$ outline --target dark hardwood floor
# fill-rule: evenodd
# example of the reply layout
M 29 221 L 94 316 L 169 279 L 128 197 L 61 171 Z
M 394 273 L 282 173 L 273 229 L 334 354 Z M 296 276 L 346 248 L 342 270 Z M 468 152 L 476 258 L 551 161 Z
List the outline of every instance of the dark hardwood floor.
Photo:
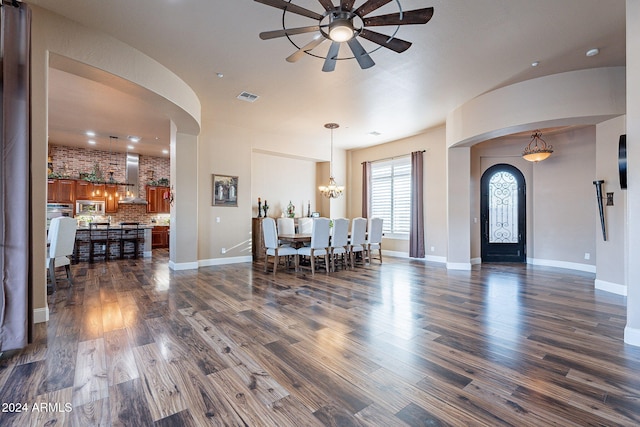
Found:
M 553 268 L 516 265 L 484 265 L 469 272 L 448 271 L 441 265 L 391 258 L 349 271 L 342 270 L 328 275 L 280 270 L 275 276 L 258 265 L 238 264 L 202 268 L 196 271 L 169 271 L 167 253 L 154 253 L 153 259 L 127 260 L 73 266 L 75 286 L 50 296 L 50 322 L 36 326 L 36 341 L 23 351 L 4 354 L 0 361 L 0 426 L 323 426 L 437 426 L 441 425 L 532 426 L 640 425 L 640 349 L 623 344 L 625 298 L 592 289 L 594 275 Z

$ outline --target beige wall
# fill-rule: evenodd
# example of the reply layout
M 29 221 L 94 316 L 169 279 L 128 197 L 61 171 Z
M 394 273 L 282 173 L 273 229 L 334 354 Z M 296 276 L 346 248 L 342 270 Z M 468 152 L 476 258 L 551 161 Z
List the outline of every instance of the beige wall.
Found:
M 445 130 L 443 126 L 412 137 L 363 149 L 349 151 L 349 181 L 348 190 L 351 197 L 348 197 L 347 216 L 351 218 L 361 216 L 362 172 L 361 164 L 366 161 L 374 161 L 392 157 L 407 155 L 414 151 L 425 150 L 424 157 L 424 193 L 425 233 L 426 256 L 430 259 L 444 261 L 447 253 L 446 234 L 445 143 Z M 383 250 L 408 255 L 408 240 L 390 239 L 384 238 Z
M 614 192 L 614 206 L 604 206 L 607 231 L 607 242 L 602 239 L 599 217 L 596 226 L 596 260 L 597 272 L 595 284 L 597 288 L 607 290 L 626 295 L 626 238 L 626 199 L 627 191 L 622 191 L 620 187 L 618 164 L 618 146 L 619 136 L 626 133 L 625 128 L 626 117 L 619 117 L 596 125 L 596 179 L 604 179 L 603 193 Z
M 257 200 L 259 196 L 263 202 L 267 200 L 270 208 L 267 214 L 271 217 L 279 217 L 285 212 L 290 201 L 295 207 L 296 217 L 306 216 L 309 202 L 312 212 L 316 212 L 316 196 L 318 192 L 316 182 L 316 162 L 312 160 L 279 156 L 275 154 L 267 154 L 253 151 L 251 173 L 249 185 L 242 190 L 251 192 L 252 216 L 257 218 Z

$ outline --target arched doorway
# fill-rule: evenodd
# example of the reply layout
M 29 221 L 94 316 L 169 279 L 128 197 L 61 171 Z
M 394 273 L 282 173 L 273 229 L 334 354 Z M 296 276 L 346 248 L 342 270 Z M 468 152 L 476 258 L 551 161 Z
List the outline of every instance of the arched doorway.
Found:
M 483 174 L 481 180 L 481 243 L 481 252 L 482 262 L 526 262 L 526 197 L 524 176 L 516 167 L 506 164 L 497 164 L 487 169 Z

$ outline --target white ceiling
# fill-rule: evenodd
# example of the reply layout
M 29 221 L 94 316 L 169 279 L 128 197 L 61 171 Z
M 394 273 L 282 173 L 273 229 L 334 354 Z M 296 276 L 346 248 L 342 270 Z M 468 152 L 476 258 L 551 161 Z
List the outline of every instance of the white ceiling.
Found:
M 105 32 L 142 51 L 176 73 L 195 90 L 202 104 L 203 122 L 250 128 L 297 143 L 327 142 L 326 122 L 338 122 L 342 126 L 335 134 L 335 146 L 348 149 L 381 143 L 413 135 L 445 122 L 447 113 L 474 97 L 499 87 L 548 74 L 587 68 L 625 65 L 625 0 L 401 0 L 403 11 L 433 6 L 436 12 L 429 24 L 401 26 L 396 36 L 414 44 L 401 55 L 383 48 L 371 54 L 376 66 L 362 71 L 355 60 L 338 61 L 335 72 L 322 73 L 323 60 L 308 56 L 293 64 L 284 60 L 296 50 L 286 38 L 260 40 L 258 33 L 282 28 L 282 10 L 249 0 L 27 0 L 84 24 Z M 130 94 L 54 69 L 51 74 L 49 142 L 86 144 L 84 133 L 89 123 L 100 128 L 100 133 L 120 136 L 139 134 L 149 146 L 136 151 L 157 152 L 158 146 L 167 144 L 166 117 Z M 291 0 L 296 4 L 321 13 L 323 9 L 317 0 Z M 254 104 L 235 99 L 242 90 L 261 96 Z M 315 24 L 310 18 L 296 17 L 290 20 L 292 26 Z M 398 11 L 394 1 L 370 15 Z M 304 45 L 314 34 L 294 36 L 296 41 Z M 587 57 L 586 50 L 599 47 L 600 55 Z M 396 27 L 378 27 L 374 30 L 391 34 Z M 368 134 L 374 131 L 382 135 L 374 137 Z

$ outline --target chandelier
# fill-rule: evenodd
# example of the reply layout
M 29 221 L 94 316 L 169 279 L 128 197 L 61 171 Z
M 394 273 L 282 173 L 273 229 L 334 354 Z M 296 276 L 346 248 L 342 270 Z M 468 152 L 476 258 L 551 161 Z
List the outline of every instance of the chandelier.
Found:
M 540 131 L 536 130 L 532 135 L 530 142 L 524 150 L 522 156 L 526 160 L 532 162 L 538 162 L 547 159 L 553 152 L 553 147 L 549 145 L 542 139 L 542 135 Z
M 331 139 L 330 166 L 330 173 L 329 184 L 326 186 L 320 186 L 319 189 L 322 195 L 328 198 L 338 198 L 343 194 L 344 190 L 344 186 L 340 186 L 336 184 L 333 174 L 333 134 L 333 130 L 340 126 L 336 123 L 328 123 L 324 125 L 325 128 L 330 129 L 331 133 Z

